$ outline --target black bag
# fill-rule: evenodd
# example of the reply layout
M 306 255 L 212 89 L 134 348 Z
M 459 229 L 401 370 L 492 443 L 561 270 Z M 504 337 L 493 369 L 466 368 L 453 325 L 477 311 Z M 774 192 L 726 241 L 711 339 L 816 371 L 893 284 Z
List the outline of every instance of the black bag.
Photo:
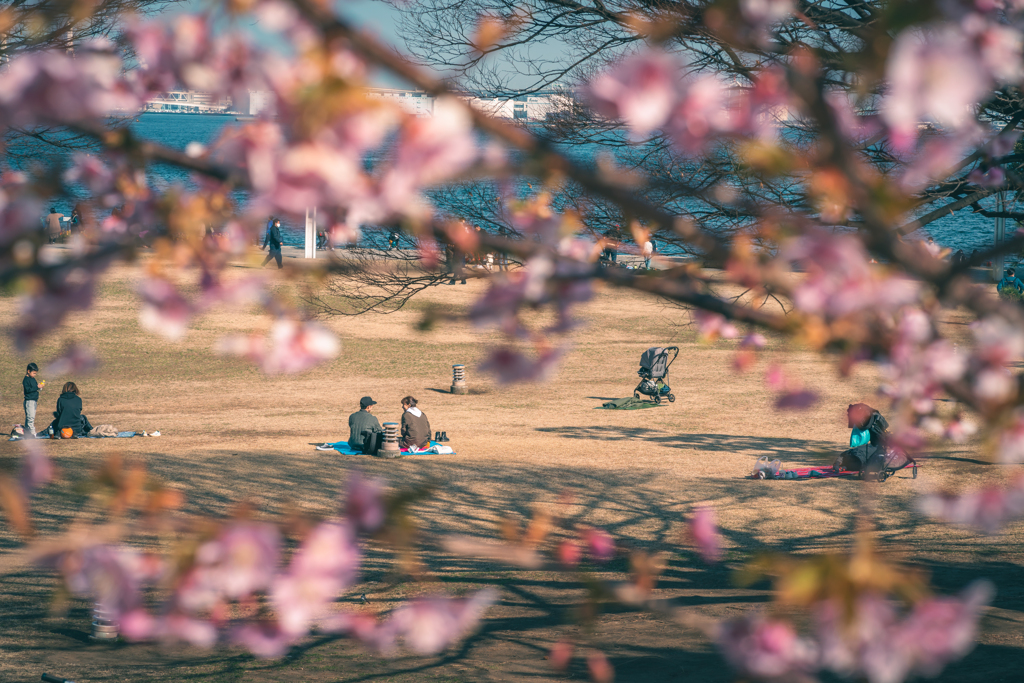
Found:
M 362 453 L 366 455 L 377 455 L 378 452 L 383 445 L 384 435 L 382 432 L 374 432 L 366 435 L 363 448 Z

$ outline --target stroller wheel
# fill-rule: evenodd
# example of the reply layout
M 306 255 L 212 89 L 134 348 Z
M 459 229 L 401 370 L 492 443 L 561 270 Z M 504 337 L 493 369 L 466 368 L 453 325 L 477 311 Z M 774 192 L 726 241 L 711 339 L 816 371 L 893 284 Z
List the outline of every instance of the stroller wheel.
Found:
M 637 393 L 635 390 L 634 394 L 634 398 L 639 399 L 640 399 L 640 395 L 638 391 Z
M 889 473 L 885 470 L 883 470 L 878 473 L 878 482 L 880 483 L 884 483 L 887 479 L 889 477 Z
M 674 402 L 675 400 L 675 398 L 674 394 L 671 393 L 667 395 L 669 402 Z
M 655 404 L 659 404 L 661 403 L 661 399 L 660 395 L 655 394 L 653 398 Z

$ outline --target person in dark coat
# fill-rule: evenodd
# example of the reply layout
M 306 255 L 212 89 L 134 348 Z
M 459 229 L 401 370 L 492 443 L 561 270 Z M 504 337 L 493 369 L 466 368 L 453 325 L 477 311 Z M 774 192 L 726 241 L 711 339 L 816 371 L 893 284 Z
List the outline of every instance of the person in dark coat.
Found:
M 283 268 L 282 259 L 282 238 L 280 230 L 280 220 L 276 218 L 267 233 L 261 249 L 269 247 L 268 255 L 261 265 L 261 267 L 266 265 L 272 259 L 276 260 L 279 269 Z
M 430 443 L 431 430 L 428 418 L 417 406 L 417 399 L 411 396 L 407 396 L 401 400 L 403 411 L 401 422 L 402 445 L 407 448 L 413 448 L 420 450 L 429 447 Z
M 62 389 L 62 393 L 57 401 L 56 409 L 54 413 L 54 419 L 50 426 L 54 434 L 59 436 L 63 428 L 68 427 L 72 429 L 74 436 L 82 436 L 93 430 L 86 416 L 82 414 L 83 403 L 78 388 L 74 382 L 66 382 Z
M 377 404 L 371 397 L 366 396 L 360 399 L 360 410 L 350 415 L 349 420 L 350 436 L 347 442 L 352 449 L 368 455 L 375 455 L 382 445 L 383 439 L 383 430 L 376 416 L 371 414 L 372 406 Z

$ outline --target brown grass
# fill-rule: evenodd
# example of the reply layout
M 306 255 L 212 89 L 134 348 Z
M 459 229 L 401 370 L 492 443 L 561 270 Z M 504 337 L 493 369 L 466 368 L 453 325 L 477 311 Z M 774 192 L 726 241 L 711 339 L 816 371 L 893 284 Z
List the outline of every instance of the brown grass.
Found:
M 358 467 L 397 486 L 436 482 L 435 496 L 415 509 L 429 533 L 460 531 L 494 537 L 503 517 L 525 519 L 539 505 L 573 524 L 602 525 L 633 548 L 673 553 L 658 592 L 717 616 L 737 613 L 768 601 L 767 586 L 733 588 L 729 572 L 753 551 L 767 549 L 804 553 L 849 549 L 865 486 L 856 481 L 754 482 L 744 479 L 757 455 L 768 454 L 790 464 L 828 463 L 847 438 L 845 406 L 861 399 L 876 404 L 877 370 L 865 364 L 844 380 L 822 357 L 773 342 L 753 371 L 738 375 L 731 366 L 735 342 L 699 343 L 679 309 L 635 294 L 607 289 L 583 309 L 583 322 L 555 382 L 499 388 L 474 370 L 497 332 L 455 323 L 425 334 L 414 330 L 423 305 L 387 316 L 371 315 L 327 321 L 344 339 L 342 357 L 300 377 L 265 377 L 241 361 L 215 358 L 208 350 L 223 333 L 267 327 L 264 315 L 222 310 L 199 319 L 185 341 L 174 345 L 142 332 L 137 324 L 137 266 L 113 271 L 95 311 L 76 316 L 27 356 L 17 355 L 6 336 L 0 343 L 0 426 L 21 422 L 20 380 L 26 362 L 39 361 L 48 380 L 39 415 L 47 415 L 63 380 L 78 381 L 91 423 L 164 432 L 160 439 L 46 442 L 64 476 L 33 499 L 42 529 L 60 529 L 85 499 L 73 488 L 114 449 L 187 492 L 189 513 L 224 513 L 241 500 L 254 500 L 263 514 L 278 514 L 292 501 L 311 513 L 330 514 L 347 471 Z M 592 630 L 576 626 L 573 605 L 584 593 L 567 574 L 536 575 L 443 556 L 428 547 L 422 557 L 436 579 L 427 587 L 396 576 L 388 547 L 372 546 L 364 582 L 341 600 L 353 604 L 365 591 L 371 612 L 431 587 L 454 592 L 484 585 L 500 585 L 503 597 L 476 638 L 442 657 L 382 661 L 344 640 L 314 636 L 283 662 L 258 661 L 234 649 L 210 653 L 183 647 L 89 644 L 87 604 L 74 600 L 67 615 L 47 616 L 55 581 L 51 574 L 27 568 L 5 578 L 0 614 L 0 666 L 4 680 L 36 680 L 44 670 L 80 681 L 235 681 L 484 680 L 559 679 L 543 659 L 548 646 L 564 635 L 607 650 L 622 681 L 672 680 L 725 681 L 732 678 L 704 638 L 648 615 L 613 607 Z M 930 571 L 939 592 L 954 592 L 977 576 L 993 577 L 1000 588 L 977 651 L 941 678 L 950 681 L 1012 680 L 1023 663 L 1020 524 L 995 539 L 927 522 L 912 508 L 916 493 L 935 486 L 961 488 L 1007 477 L 1008 467 L 986 464 L 978 443 L 936 452 L 916 481 L 905 472 L 874 490 L 879 544 L 892 555 Z M 389 462 L 314 451 L 310 443 L 347 438 L 346 417 L 365 393 L 376 398 L 381 419 L 398 419 L 401 396 L 416 395 L 436 430 L 446 430 L 459 456 L 424 456 Z M 649 346 L 671 344 L 682 347 L 671 376 L 677 402 L 665 408 L 627 412 L 595 411 L 604 399 L 627 396 L 635 386 L 638 355 Z M 705 568 L 678 541 L 685 518 L 698 502 L 715 506 L 729 550 L 725 566 Z M 768 359 L 782 363 L 824 398 L 807 412 L 775 413 L 762 375 Z M 105 361 L 101 371 L 87 378 L 48 377 L 44 366 L 66 338 L 89 342 Z M 442 286 L 424 295 L 424 301 L 464 309 L 485 285 L 473 281 L 467 286 Z M 452 363 L 468 365 L 471 396 L 449 395 Z M 0 443 L 0 466 L 11 471 L 19 454 L 15 444 Z M 5 333 L 16 321 L 17 301 L 0 297 Z M 611 577 L 627 570 L 626 560 L 615 560 L 606 570 Z M 6 531 L 0 538 L 5 553 L 19 545 Z M 586 677 L 579 659 L 570 677 Z

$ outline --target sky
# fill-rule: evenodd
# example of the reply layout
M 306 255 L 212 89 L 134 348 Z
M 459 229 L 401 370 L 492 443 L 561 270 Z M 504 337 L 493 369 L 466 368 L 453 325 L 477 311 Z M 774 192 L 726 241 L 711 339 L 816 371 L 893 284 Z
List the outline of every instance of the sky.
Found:
M 343 0 L 335 5 L 337 12 L 358 27 L 374 34 L 388 44 L 402 52 L 405 52 L 405 43 L 397 29 L 401 11 L 389 5 L 371 0 Z M 371 72 L 371 84 L 378 87 L 410 88 L 408 84 L 388 73 L 379 71 Z

